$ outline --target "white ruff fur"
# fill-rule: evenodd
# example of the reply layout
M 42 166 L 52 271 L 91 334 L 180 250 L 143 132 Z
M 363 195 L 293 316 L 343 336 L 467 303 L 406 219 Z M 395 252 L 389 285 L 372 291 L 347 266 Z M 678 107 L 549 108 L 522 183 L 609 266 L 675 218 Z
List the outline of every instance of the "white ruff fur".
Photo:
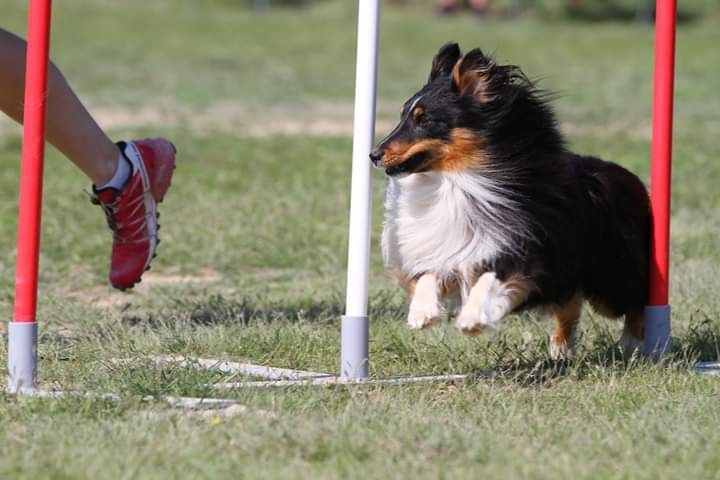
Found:
M 496 181 L 471 171 L 459 173 L 430 172 L 413 174 L 403 177 L 392 177 L 388 180 L 385 199 L 385 220 L 382 238 L 382 251 L 386 266 L 396 269 L 413 279 L 427 272 L 433 272 L 439 280 L 458 279 L 464 298 L 472 285 L 467 284 L 476 268 L 504 251 L 514 251 L 516 239 L 529 239 L 527 220 L 516 201 L 509 197 L 507 190 Z

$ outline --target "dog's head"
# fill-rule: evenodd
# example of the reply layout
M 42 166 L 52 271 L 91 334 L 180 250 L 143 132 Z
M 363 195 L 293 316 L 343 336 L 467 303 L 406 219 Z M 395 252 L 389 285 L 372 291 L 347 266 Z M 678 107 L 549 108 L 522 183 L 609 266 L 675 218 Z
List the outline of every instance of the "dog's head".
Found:
M 479 49 L 475 49 L 462 56 L 458 44 L 448 43 L 442 47 L 434 58 L 427 84 L 404 104 L 399 123 L 391 133 L 380 142 L 370 155 L 371 163 L 380 168 L 384 168 L 388 176 L 433 171 L 456 171 L 480 166 L 487 160 L 485 149 L 487 138 L 483 126 L 495 121 L 500 111 L 506 108 L 508 99 L 513 97 L 517 79 L 525 78 L 517 67 L 510 65 L 499 65 Z

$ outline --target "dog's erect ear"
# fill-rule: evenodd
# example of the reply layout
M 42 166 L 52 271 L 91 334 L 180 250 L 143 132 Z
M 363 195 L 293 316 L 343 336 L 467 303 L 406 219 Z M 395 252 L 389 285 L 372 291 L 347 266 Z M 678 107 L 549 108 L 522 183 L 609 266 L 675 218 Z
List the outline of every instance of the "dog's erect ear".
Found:
M 448 76 L 459 59 L 461 55 L 460 49 L 458 43 L 450 42 L 442 46 L 436 55 L 433 59 L 430 75 L 428 81 L 430 82 L 442 75 Z
M 487 102 L 492 100 L 501 92 L 503 88 L 511 82 L 515 67 L 497 65 L 492 58 L 488 57 L 479 49 L 473 49 L 454 65 L 452 72 L 452 79 L 453 85 L 462 96 L 471 96 L 481 102 Z

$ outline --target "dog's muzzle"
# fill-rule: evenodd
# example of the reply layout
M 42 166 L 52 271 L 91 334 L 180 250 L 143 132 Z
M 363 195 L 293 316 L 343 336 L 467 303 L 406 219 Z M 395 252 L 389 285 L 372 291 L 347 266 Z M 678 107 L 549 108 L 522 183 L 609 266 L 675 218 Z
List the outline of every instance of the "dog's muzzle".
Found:
M 383 167 L 383 163 L 382 161 L 384 156 L 384 152 L 383 151 L 379 149 L 374 149 L 369 155 L 369 157 L 372 163 L 375 167 L 381 168 Z

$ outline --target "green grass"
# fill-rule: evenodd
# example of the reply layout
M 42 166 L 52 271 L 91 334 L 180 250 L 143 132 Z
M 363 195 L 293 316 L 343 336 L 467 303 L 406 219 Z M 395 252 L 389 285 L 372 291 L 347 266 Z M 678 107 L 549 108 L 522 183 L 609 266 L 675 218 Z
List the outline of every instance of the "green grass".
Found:
M 549 324 L 539 313 L 513 316 L 498 335 L 471 339 L 460 336 L 450 324 L 422 334 L 406 330 L 404 299 L 382 270 L 377 243 L 381 220 L 382 177 L 376 176 L 371 287 L 371 366 L 374 376 L 495 370 L 496 378 L 456 384 L 302 388 L 228 393 L 250 409 L 238 416 L 213 419 L 173 410 L 144 396 L 211 394 L 204 384 L 229 378 L 178 366 L 158 367 L 145 360 L 122 366 L 111 359 L 163 354 L 219 358 L 330 372 L 338 371 L 340 316 L 343 312 L 351 141 L 355 12 L 351 2 L 321 2 L 314 8 L 257 14 L 228 1 L 64 1 L 55 5 L 53 54 L 58 64 L 116 139 L 157 133 L 172 138 L 180 149 L 179 168 L 162 214 L 162 244 L 151 274 L 133 294 L 114 293 L 105 283 L 110 238 L 100 211 L 89 205 L 82 190 L 87 182 L 73 166 L 50 149 L 46 169 L 39 321 L 42 385 L 122 393 L 121 402 L 94 399 L 32 400 L 0 396 L 0 478 L 678 478 L 718 478 L 718 380 L 688 373 L 692 361 L 718 359 L 720 347 L 720 201 L 718 152 L 720 96 L 717 13 L 683 25 L 679 29 L 672 246 L 673 355 L 667 368 L 622 360 L 618 349 L 619 325 L 584 313 L 578 357 L 570 364 L 554 364 L 546 355 Z M 547 88 L 561 93 L 556 107 L 573 149 L 617 161 L 647 179 L 653 30 L 631 22 L 567 22 L 535 15 L 479 22 L 470 16 L 439 20 L 418 6 L 385 8 L 382 24 L 378 135 L 392 125 L 400 104 L 425 80 L 432 54 L 448 39 L 494 51 L 500 60 L 519 64 Z M 19 129 L 0 118 L 0 313 L 11 318 L 16 228 Z M 2 27 L 24 32 L 24 1 L 10 0 L 3 5 Z M 5 340 L 0 347 L 0 365 L 6 365 Z

